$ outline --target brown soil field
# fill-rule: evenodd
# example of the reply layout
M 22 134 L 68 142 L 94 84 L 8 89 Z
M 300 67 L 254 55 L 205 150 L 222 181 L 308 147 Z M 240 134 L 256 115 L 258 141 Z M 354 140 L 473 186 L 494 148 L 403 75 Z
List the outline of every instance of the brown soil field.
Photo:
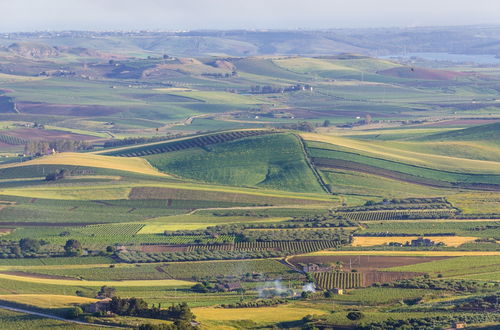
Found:
M 205 200 L 241 203 L 284 205 L 291 204 L 317 204 L 322 201 L 291 198 L 286 198 L 267 196 L 250 195 L 250 194 L 213 191 L 194 190 L 156 187 L 133 187 L 129 195 L 129 199 L 158 199 L 189 200 Z
M 468 75 L 464 73 L 448 71 L 431 69 L 424 68 L 410 67 L 396 67 L 391 69 L 383 70 L 376 73 L 380 74 L 393 77 L 413 79 L 434 80 L 452 80 L 458 77 L 462 77 Z
M 340 255 L 338 256 L 298 256 L 289 258 L 288 261 L 295 265 L 302 263 L 314 263 L 333 264 L 337 262 L 342 262 L 344 270 L 356 269 L 362 271 L 370 271 L 385 268 L 422 263 L 449 258 L 447 257 L 409 257 L 375 256 L 368 256 L 364 255 L 356 256 L 355 255 L 351 256 Z
M 21 113 L 30 114 L 45 114 L 50 115 L 73 116 L 105 116 L 114 114 L 123 111 L 123 109 L 113 107 L 97 105 L 83 105 L 61 104 L 57 104 L 33 102 L 20 102 L 16 104 L 17 108 Z
M 94 140 L 99 140 L 103 138 L 101 138 L 89 135 L 78 134 L 65 131 L 31 128 L 18 128 L 20 129 L 5 130 L 3 133 L 6 135 L 22 138 L 28 140 L 59 140 L 66 139 L 87 141 Z

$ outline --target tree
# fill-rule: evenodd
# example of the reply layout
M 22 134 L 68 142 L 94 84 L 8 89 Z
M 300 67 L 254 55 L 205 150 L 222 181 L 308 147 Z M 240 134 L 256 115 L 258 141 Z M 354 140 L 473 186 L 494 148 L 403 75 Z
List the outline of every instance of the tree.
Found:
M 365 316 L 359 311 L 352 311 L 347 314 L 347 318 L 350 320 L 354 321 L 359 320 Z
M 208 288 L 202 283 L 198 283 L 194 285 L 191 288 L 192 291 L 200 293 L 205 293 L 209 292 Z
M 62 169 L 55 172 L 49 173 L 45 178 L 46 181 L 56 181 L 62 179 L 64 179 L 67 173 L 68 172 L 64 169 Z
M 331 124 L 330 120 L 326 120 L 324 121 L 322 126 L 325 127 L 329 127 Z
M 67 317 L 71 319 L 75 319 L 79 317 L 83 314 L 83 311 L 81 307 L 77 306 L 74 307 L 68 311 Z
M 40 242 L 37 240 L 29 238 L 24 238 L 19 241 L 19 245 L 22 251 L 25 252 L 38 252 L 40 248 Z
M 70 256 L 80 256 L 82 253 L 82 247 L 81 243 L 78 240 L 72 239 L 68 240 L 67 239 L 66 245 L 65 243 L 64 249 L 67 255 Z
M 103 297 L 111 298 L 114 297 L 116 290 L 116 288 L 112 287 L 104 286 L 103 285 L 98 293 L 98 296 Z

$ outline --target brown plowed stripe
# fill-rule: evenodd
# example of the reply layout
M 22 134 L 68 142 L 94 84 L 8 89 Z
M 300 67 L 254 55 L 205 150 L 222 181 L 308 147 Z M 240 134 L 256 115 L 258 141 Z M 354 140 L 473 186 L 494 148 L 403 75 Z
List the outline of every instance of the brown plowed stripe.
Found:
M 468 183 L 454 184 L 449 182 L 425 178 L 404 173 L 385 169 L 369 165 L 344 160 L 325 158 L 312 158 L 312 162 L 315 167 L 330 168 L 346 170 L 365 173 L 380 176 L 387 178 L 410 183 L 440 188 L 456 188 L 493 191 L 500 191 L 500 185 L 492 184 Z

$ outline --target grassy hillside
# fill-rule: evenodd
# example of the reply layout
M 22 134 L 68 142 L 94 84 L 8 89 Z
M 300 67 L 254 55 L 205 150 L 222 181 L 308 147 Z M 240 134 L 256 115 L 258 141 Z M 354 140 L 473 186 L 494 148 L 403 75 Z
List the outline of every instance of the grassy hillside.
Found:
M 475 126 L 463 129 L 457 130 L 434 134 L 420 138 L 420 140 L 427 141 L 452 141 L 456 140 L 461 141 L 475 141 L 480 140 L 500 144 L 500 122 L 490 124 Z
M 231 142 L 219 144 L 170 153 L 147 156 L 146 159 L 154 166 L 162 171 L 188 178 L 209 182 L 240 186 L 248 186 L 261 187 L 293 191 L 321 193 L 322 190 L 312 171 L 308 166 L 299 139 L 291 134 L 274 134 L 272 135 L 247 138 Z

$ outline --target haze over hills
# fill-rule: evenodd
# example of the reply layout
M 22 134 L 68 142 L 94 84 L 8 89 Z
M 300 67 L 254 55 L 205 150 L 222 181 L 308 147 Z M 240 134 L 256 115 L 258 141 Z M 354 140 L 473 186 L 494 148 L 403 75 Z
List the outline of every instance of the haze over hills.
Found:
M 121 54 L 130 54 L 141 52 L 179 56 L 223 55 L 230 56 L 246 56 L 279 54 L 286 55 L 327 55 L 343 53 L 357 53 L 375 56 L 422 52 L 470 54 L 483 54 L 500 55 L 500 26 L 457 26 L 453 27 L 380 28 L 365 29 L 297 30 L 243 30 L 164 32 L 107 32 L 73 31 L 18 33 L 4 33 L 0 43 L 7 47 L 15 41 L 25 41 L 46 44 L 57 47 L 76 48 L 80 47 Z

